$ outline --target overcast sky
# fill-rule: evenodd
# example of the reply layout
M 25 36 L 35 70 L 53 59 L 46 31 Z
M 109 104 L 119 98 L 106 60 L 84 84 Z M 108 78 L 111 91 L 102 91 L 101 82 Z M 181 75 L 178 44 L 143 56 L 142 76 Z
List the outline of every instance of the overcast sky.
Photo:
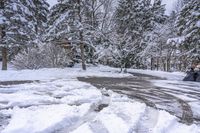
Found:
M 47 0 L 48 3 L 49 1 L 50 6 L 51 6 L 57 3 L 57 0 Z
M 177 0 L 163 0 L 163 3 L 166 4 L 166 10 L 167 8 L 166 13 L 167 14 L 168 14 L 172 11 L 173 5 L 176 1 Z M 57 3 L 57 0 L 46 0 L 49 2 L 50 6 L 51 6 Z
M 169 16 L 169 14 L 173 9 L 173 7 L 175 3 L 177 0 L 163 0 L 163 3 L 166 4 L 166 14 L 168 14 Z

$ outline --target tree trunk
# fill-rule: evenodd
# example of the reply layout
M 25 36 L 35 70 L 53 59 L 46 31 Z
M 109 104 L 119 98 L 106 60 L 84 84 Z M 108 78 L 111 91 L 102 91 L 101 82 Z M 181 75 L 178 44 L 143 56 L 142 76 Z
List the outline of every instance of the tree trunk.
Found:
M 86 70 L 85 58 L 84 51 L 84 44 L 82 42 L 80 45 L 81 54 L 82 64 L 82 69 L 85 70 Z
M 7 70 L 7 49 L 3 47 L 2 48 L 2 70 Z
M 83 35 L 83 31 L 81 30 L 79 31 L 80 39 L 80 47 L 81 53 L 82 65 L 82 69 L 85 70 L 86 70 L 86 65 L 85 61 L 86 63 L 85 59 L 84 50 Z M 76 1 L 78 2 L 78 12 L 79 22 L 82 23 L 81 8 L 81 1 L 80 0 Z
M 167 63 L 167 72 L 171 71 L 170 70 L 170 56 L 167 60 L 166 65 Z
M 164 56 L 162 59 L 163 71 L 166 71 L 166 67 L 165 58 Z
M 1 47 L 2 53 L 2 70 L 7 70 L 7 49 L 5 47 Z M 3 31 L 3 29 L 0 25 L 0 40 L 2 40 L 3 36 L 4 36 Z M 0 42 L 0 43 L 1 44 L 3 42 Z
M 151 56 L 151 70 L 155 69 L 154 68 L 153 56 L 152 58 Z
M 157 63 L 157 67 L 156 65 L 157 68 L 157 72 L 159 69 L 159 58 L 157 56 L 157 62 L 156 60 Z

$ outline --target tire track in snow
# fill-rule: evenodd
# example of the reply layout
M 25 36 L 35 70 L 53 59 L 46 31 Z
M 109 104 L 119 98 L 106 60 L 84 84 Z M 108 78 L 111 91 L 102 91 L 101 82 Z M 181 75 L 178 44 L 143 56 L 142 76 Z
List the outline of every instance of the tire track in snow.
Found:
M 183 123 L 190 125 L 193 123 L 193 113 L 189 104 L 185 101 L 171 94 L 169 94 L 162 89 L 151 84 L 148 80 L 155 79 L 153 80 L 158 79 L 160 80 L 160 78 L 151 76 L 147 76 L 142 74 L 137 74 L 138 77 L 128 78 L 115 78 L 97 77 L 83 78 L 79 78 L 77 79 L 81 81 L 90 83 L 100 89 L 100 88 L 104 88 L 109 89 L 115 92 L 126 95 L 130 98 L 139 100 L 145 103 L 146 103 L 146 105 L 154 108 L 157 109 L 165 110 L 173 115 L 177 116 L 181 121 Z M 136 87 L 132 86 L 136 85 Z M 136 76 L 135 73 L 134 76 Z
M 171 101 L 177 101 L 179 103 L 182 113 L 181 111 L 181 116 L 179 116 L 175 114 L 173 114 L 180 118 L 181 122 L 186 124 L 190 125 L 192 124 L 194 120 L 193 117 L 193 113 L 191 108 L 189 104 L 185 101 L 171 94 L 170 94 L 163 92 L 159 91 L 161 92 L 156 92 L 160 95 L 163 95 L 167 97 L 169 99 L 171 99 Z M 161 88 L 157 87 L 155 87 L 159 90 Z M 156 93 L 155 90 L 154 92 Z
M 94 121 L 90 123 L 89 124 L 90 129 L 91 127 L 92 132 L 97 133 L 109 133 L 109 132 L 106 128 L 102 123 L 103 122 L 98 121 Z
M 110 100 L 110 96 L 109 95 L 105 95 L 102 91 L 101 94 L 102 92 L 102 97 L 101 101 L 100 101 L 97 103 L 92 104 L 90 107 L 90 108 L 86 114 L 82 117 L 80 117 L 80 118 L 77 122 L 73 123 L 73 125 L 69 127 L 64 128 L 58 131 L 55 132 L 58 133 L 68 133 L 72 132 L 77 129 L 82 125 L 86 123 L 88 123 L 90 128 L 91 128 L 92 131 L 97 132 L 95 131 L 100 131 L 100 133 L 108 133 L 107 129 L 106 129 L 102 123 L 97 121 L 93 121 L 96 117 L 100 111 L 109 106 L 107 105 L 109 104 L 105 103 L 109 98 Z
M 159 115 L 157 110 L 153 108 L 147 106 L 145 109 L 145 112 L 144 113 L 140 118 L 137 124 L 134 129 L 135 132 L 138 133 L 153 133 L 153 129 L 157 123 L 158 118 L 158 114 Z
M 107 129 L 106 129 L 102 123 L 97 121 L 93 121 L 96 116 L 97 116 L 98 112 L 96 112 L 94 111 L 96 107 L 94 109 L 94 106 L 91 106 L 90 110 L 82 117 L 80 117 L 80 118 L 77 122 L 73 123 L 73 125 L 69 127 L 67 127 L 55 132 L 56 133 L 68 133 L 72 132 L 77 129 L 81 126 L 86 123 L 88 123 L 88 124 L 91 129 L 91 131 L 95 132 L 96 133 L 96 131 L 101 131 L 98 133 L 108 133 Z
M 92 104 L 89 110 L 84 116 L 79 118 L 79 120 L 71 125 L 71 126 L 63 128 L 64 129 L 59 129 L 61 130 L 54 132 L 57 133 L 69 133 L 75 130 L 79 127 L 85 123 L 86 123 L 93 120 L 96 116 L 97 115 L 96 112 L 92 111 L 94 110 L 94 106 Z

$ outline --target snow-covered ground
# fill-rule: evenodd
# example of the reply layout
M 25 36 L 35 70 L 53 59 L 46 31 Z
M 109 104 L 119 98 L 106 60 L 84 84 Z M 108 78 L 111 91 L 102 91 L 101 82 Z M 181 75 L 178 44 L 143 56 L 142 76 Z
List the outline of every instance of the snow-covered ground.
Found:
M 132 69 L 128 71 L 131 72 L 136 72 L 149 75 L 156 76 L 167 79 L 168 80 L 151 80 L 152 83 L 157 86 L 167 88 L 171 90 L 169 91 L 168 89 L 168 93 L 184 100 L 188 102 L 188 103 L 191 107 L 194 116 L 200 116 L 200 98 L 199 96 L 200 84 L 199 82 L 195 82 L 183 81 L 182 80 L 186 75 L 185 73 L 181 72 L 174 72 L 170 73 L 168 72 L 158 71 L 142 70 Z M 194 95 L 195 93 L 196 95 L 196 96 Z
M 0 132 L 5 133 L 70 133 L 136 133 L 200 133 L 200 126 L 195 124 L 189 125 L 181 124 L 175 116 L 171 115 L 165 111 L 155 109 L 148 107 L 143 103 L 129 99 L 125 96 L 117 94 L 111 91 L 99 90 L 90 84 L 78 81 L 76 77 L 85 77 L 89 76 L 104 77 L 130 77 L 130 74 L 122 74 L 118 73 L 118 69 L 103 66 L 93 67 L 89 67 L 87 71 L 82 71 L 80 67 L 75 68 L 55 69 L 25 70 L 17 71 L 18 70 L 0 71 Z M 172 79 L 172 78 L 178 80 L 184 75 L 180 73 L 173 73 L 151 72 L 152 75 L 160 76 L 164 74 L 165 78 Z M 34 81 L 30 83 L 6 85 L 1 83 L 8 81 L 23 81 L 28 80 Z M 131 71 L 143 73 L 149 73 L 149 71 L 137 70 L 131 70 Z
M 153 76 L 155 76 L 167 79 L 167 80 L 171 80 L 182 81 L 182 80 L 186 74 L 182 72 L 166 72 L 162 71 L 150 70 L 133 69 L 128 69 L 128 72 L 133 72 L 138 73 L 145 74 Z

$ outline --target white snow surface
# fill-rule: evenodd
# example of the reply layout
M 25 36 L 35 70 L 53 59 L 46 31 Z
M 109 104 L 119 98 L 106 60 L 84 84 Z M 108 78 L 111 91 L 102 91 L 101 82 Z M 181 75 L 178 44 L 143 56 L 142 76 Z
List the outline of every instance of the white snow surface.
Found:
M 194 116 L 199 118 L 200 116 L 200 103 L 199 98 L 198 96 L 200 87 L 200 83 L 198 82 L 182 81 L 183 79 L 186 75 L 186 73 L 180 72 L 168 72 L 158 71 L 144 70 L 130 69 L 129 72 L 133 72 L 155 76 L 160 77 L 165 79 L 167 80 L 151 80 L 150 82 L 159 87 L 163 87 L 169 89 L 168 92 L 168 93 L 186 101 L 190 106 L 192 110 Z M 185 130 L 182 132 L 187 133 L 191 132 L 191 133 L 195 132 L 196 128 L 189 131 L 190 130 Z M 176 131 L 178 129 L 174 129 L 176 133 Z M 192 94 L 197 94 L 196 96 Z M 175 127 L 178 128 L 179 126 Z M 199 130 L 198 132 L 200 132 Z M 174 93 L 175 92 L 177 93 Z M 190 95 L 191 94 L 193 95 Z
M 64 69 L 57 68 L 47 69 L 47 68 L 36 70 L 18 70 L 20 71 L 14 70 L 4 71 L 0 71 L 0 81 L 4 81 L 23 80 L 45 80 L 62 79 L 70 79 L 78 77 L 92 76 L 105 77 L 117 77 L 132 76 L 131 74 L 127 74 L 119 73 L 119 69 L 115 69 L 115 68 L 101 66 L 93 67 L 89 67 L 87 71 L 84 71 L 78 66 L 74 68 L 62 68 Z
M 150 70 L 133 69 L 128 69 L 128 72 L 133 72 L 138 73 L 145 74 L 158 77 L 164 78 L 169 80 L 173 80 L 180 81 L 183 79 L 186 74 L 182 72 L 166 72 L 162 71 Z
M 4 71 L 0 71 L 0 81 L 38 80 L 39 82 L 28 83 L 16 85 L 7 85 L 9 86 L 0 85 L 0 133 L 51 133 L 55 132 L 60 133 L 131 133 L 142 132 L 142 128 L 139 128 L 147 109 L 154 114 L 153 118 L 147 120 L 147 127 L 141 127 L 148 129 L 148 132 L 157 133 L 200 133 L 200 127 L 194 124 L 189 126 L 184 124 L 179 123 L 177 118 L 162 110 L 156 110 L 147 106 L 143 103 L 129 99 L 128 97 L 117 94 L 111 91 L 99 90 L 90 84 L 78 81 L 76 78 L 81 76 L 121 77 L 132 76 L 129 74 L 122 74 L 118 73 L 118 69 L 102 66 L 96 67 L 89 67 L 87 71 L 82 71 L 80 67 L 73 68 L 57 69 L 24 70 L 19 71 L 15 70 Z M 173 73 L 153 72 L 141 70 L 131 70 L 143 73 L 150 73 L 153 75 L 159 75 L 164 74 L 163 77 L 170 79 L 178 79 L 184 75 L 181 73 Z M 108 107 L 103 108 L 100 112 L 94 110 L 101 104 L 108 104 Z M 102 92 L 109 94 L 109 96 L 102 95 Z M 7 118 L 2 120 L 5 116 L 10 116 Z

